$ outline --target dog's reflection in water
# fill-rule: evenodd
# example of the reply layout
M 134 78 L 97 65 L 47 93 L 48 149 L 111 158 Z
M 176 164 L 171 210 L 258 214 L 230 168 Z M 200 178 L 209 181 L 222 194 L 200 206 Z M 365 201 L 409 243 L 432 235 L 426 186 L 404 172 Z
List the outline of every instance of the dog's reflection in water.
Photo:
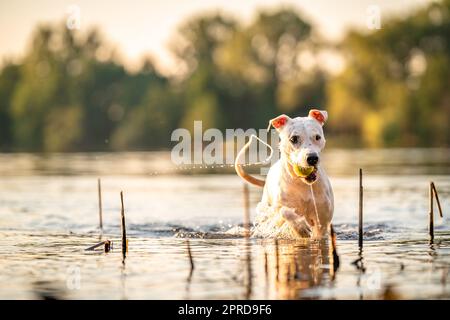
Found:
M 303 242 L 297 242 L 278 240 L 272 240 L 263 244 L 264 252 L 262 253 L 265 266 L 264 271 L 266 279 L 268 298 L 281 299 L 312 299 L 319 298 L 318 294 L 313 294 L 313 290 L 308 293 L 304 290 L 322 286 L 328 286 L 334 280 L 336 271 L 338 267 L 337 257 L 333 252 L 331 244 L 326 241 L 314 241 L 306 240 Z

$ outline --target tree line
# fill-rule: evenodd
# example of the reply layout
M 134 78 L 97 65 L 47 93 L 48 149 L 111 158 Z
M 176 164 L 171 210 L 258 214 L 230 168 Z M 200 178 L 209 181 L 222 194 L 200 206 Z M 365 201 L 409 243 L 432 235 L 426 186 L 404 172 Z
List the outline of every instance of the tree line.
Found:
M 44 151 L 55 152 L 165 149 L 171 146 L 171 131 L 181 127 L 192 130 L 194 120 L 202 120 L 205 128 L 263 128 L 270 119 L 282 113 L 292 116 L 306 115 L 311 106 L 329 111 L 327 139 L 331 145 L 342 147 L 448 147 L 450 140 L 448 125 L 450 114 L 450 0 L 444 0 L 420 9 L 408 16 L 384 19 L 380 30 L 353 30 L 338 44 L 325 43 L 320 37 L 314 25 L 298 12 L 290 8 L 259 12 L 252 24 L 246 25 L 225 14 L 200 15 L 185 21 L 171 39 L 171 50 L 176 58 L 178 69 L 174 76 L 164 76 L 156 70 L 149 57 L 138 71 L 128 71 L 117 57 L 117 52 L 104 38 L 98 28 L 85 31 L 70 30 L 62 23 L 40 25 L 35 29 L 26 54 L 19 62 L 5 62 L 0 72 L 0 151 Z M 336 75 L 325 68 L 318 57 L 329 49 L 343 55 L 345 64 L 343 70 Z

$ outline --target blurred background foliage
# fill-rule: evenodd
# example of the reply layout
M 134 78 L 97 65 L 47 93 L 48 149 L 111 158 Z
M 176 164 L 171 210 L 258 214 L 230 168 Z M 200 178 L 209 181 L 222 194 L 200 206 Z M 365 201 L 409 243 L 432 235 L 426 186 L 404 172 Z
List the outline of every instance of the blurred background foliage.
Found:
M 446 0 L 428 6 L 407 17 L 384 19 L 381 30 L 352 31 L 337 45 L 322 41 L 311 23 L 294 10 L 288 8 L 260 12 L 251 24 L 245 25 L 223 14 L 201 15 L 186 21 L 173 36 L 171 47 L 181 71 L 170 77 L 160 75 L 149 57 L 138 71 L 130 72 L 120 63 L 116 53 L 97 28 L 83 32 L 68 30 L 64 23 L 40 25 L 36 28 L 25 57 L 19 63 L 5 62 L 0 73 L 0 151 L 92 151 L 165 149 L 171 145 L 170 136 L 173 130 L 180 127 L 192 129 L 194 120 L 203 120 L 203 128 L 264 128 L 268 120 L 283 112 L 292 116 L 306 115 L 311 107 L 328 110 L 327 139 L 331 145 L 341 147 L 448 147 L 450 140 L 449 128 L 450 106 L 450 0 Z M 329 49 L 344 56 L 344 69 L 337 74 L 330 73 L 316 58 Z

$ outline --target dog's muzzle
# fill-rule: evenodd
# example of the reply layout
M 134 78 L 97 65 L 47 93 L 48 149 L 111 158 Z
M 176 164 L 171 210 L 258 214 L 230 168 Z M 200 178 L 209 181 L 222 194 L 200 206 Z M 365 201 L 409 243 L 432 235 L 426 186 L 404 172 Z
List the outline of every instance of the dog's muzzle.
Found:
M 309 184 L 310 184 L 314 183 L 317 179 L 317 167 L 315 166 L 311 166 L 303 167 L 296 164 L 292 164 L 293 168 L 293 170 L 297 176 L 303 179 Z

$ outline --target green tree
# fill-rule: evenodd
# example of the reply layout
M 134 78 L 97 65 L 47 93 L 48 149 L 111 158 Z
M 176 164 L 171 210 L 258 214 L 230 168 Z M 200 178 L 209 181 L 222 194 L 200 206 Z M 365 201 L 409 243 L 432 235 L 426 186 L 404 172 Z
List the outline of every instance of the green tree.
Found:
M 327 91 L 329 100 L 330 120 L 330 128 L 338 135 L 345 137 L 362 137 L 362 142 L 370 146 L 449 146 L 450 136 L 448 127 L 450 112 L 450 101 L 448 92 L 450 53 L 449 43 L 450 37 L 450 0 L 434 3 L 406 18 L 391 18 L 384 22 L 381 29 L 368 35 L 360 32 L 351 32 L 341 45 L 347 61 L 347 69 L 329 83 Z
M 13 93 L 19 81 L 20 73 L 20 66 L 10 63 L 6 63 L 2 70 L 0 74 L 0 150 L 8 150 L 13 147 L 13 132 L 10 106 L 11 106 L 12 93 Z
M 10 127 L 5 126 L 5 132 L 10 132 L 9 139 L 13 138 L 15 150 L 42 151 L 108 150 L 110 138 L 126 116 L 144 97 L 150 85 L 162 83 L 166 80 L 157 74 L 148 59 L 140 71 L 132 74 L 126 71 L 114 56 L 113 50 L 103 39 L 100 33 L 95 29 L 80 33 L 67 29 L 64 24 L 39 26 L 32 38 L 31 49 L 18 67 L 18 76 L 14 77 L 11 70 L 6 68 L 2 72 L 2 79 L 13 80 L 14 86 L 3 85 L 0 89 L 6 90 L 12 97 L 3 96 L 3 105 L 9 104 L 1 107 L 0 119 L 6 119 Z
M 143 150 L 147 148 L 157 149 L 158 148 L 167 148 L 171 143 L 170 139 L 171 133 L 177 126 L 181 117 L 180 112 L 179 99 L 176 93 L 174 93 L 167 83 L 158 85 L 154 84 L 148 88 L 143 98 L 138 105 L 133 108 L 126 116 L 112 136 L 112 147 L 116 150 L 132 149 Z

